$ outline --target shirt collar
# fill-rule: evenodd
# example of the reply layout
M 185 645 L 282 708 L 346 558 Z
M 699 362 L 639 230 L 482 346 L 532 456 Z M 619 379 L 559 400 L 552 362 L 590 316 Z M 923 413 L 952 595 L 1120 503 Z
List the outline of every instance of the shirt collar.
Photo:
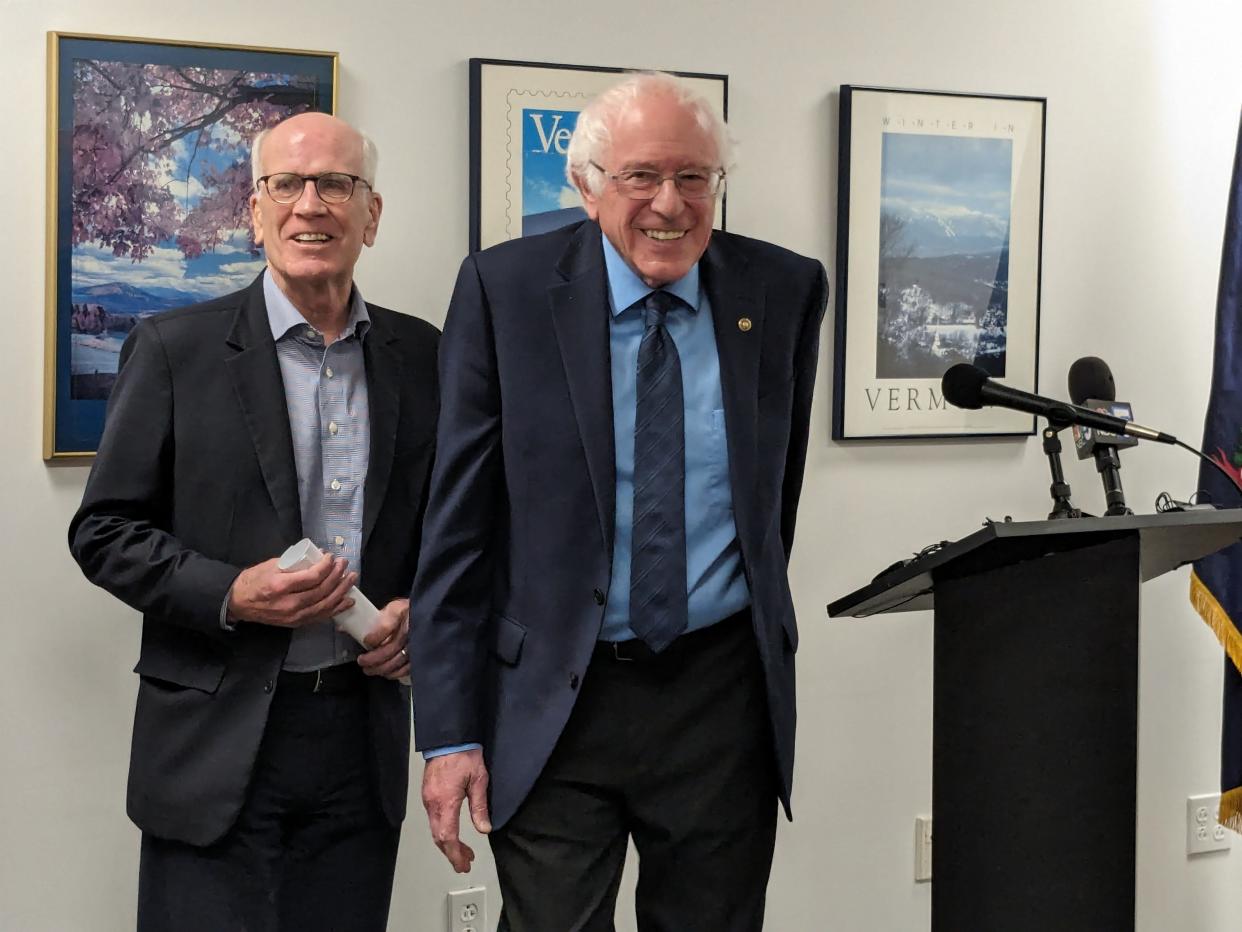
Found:
M 644 282 L 623 259 L 606 235 L 602 239 L 613 317 L 617 316 L 644 298 L 654 290 Z M 699 304 L 699 267 L 697 262 L 684 277 L 660 289 L 670 292 L 683 301 L 693 311 L 697 311 Z
M 274 340 L 279 340 L 295 328 L 307 326 L 308 321 L 276 284 L 272 276 L 265 271 L 263 279 L 263 288 L 268 320 Z M 351 290 L 349 316 L 341 335 L 341 339 L 357 334 L 359 340 L 363 339 L 370 326 L 370 320 L 365 303 L 355 283 Z

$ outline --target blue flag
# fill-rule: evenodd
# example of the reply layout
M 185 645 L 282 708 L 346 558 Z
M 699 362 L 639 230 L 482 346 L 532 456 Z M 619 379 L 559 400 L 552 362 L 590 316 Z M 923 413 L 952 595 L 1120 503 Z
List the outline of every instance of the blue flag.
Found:
M 1236 482 L 1242 482 L 1242 129 L 1241 125 L 1226 216 L 1217 304 L 1213 371 L 1202 450 L 1231 474 Z M 1195 562 L 1191 580 L 1191 602 L 1225 647 L 1225 662 L 1221 770 L 1220 822 L 1242 833 L 1242 672 L 1242 558 L 1242 542 Z M 1239 505 L 1238 493 L 1218 471 L 1201 463 L 1198 487 L 1216 504 L 1231 508 Z

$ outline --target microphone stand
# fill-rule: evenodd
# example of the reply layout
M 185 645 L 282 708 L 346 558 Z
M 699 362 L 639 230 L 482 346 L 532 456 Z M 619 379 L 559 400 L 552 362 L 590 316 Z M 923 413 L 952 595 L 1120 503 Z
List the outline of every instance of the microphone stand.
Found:
M 1053 510 L 1048 515 L 1048 519 L 1079 518 L 1083 516 L 1082 512 L 1070 503 L 1071 487 L 1065 480 L 1060 456 L 1062 449 L 1059 433 L 1062 427 L 1054 427 L 1050 425 L 1043 430 L 1043 449 L 1048 458 L 1052 480 L 1050 491 L 1054 504 Z
M 1093 452 L 1104 487 L 1107 505 L 1106 516 L 1130 515 L 1134 513 L 1126 505 L 1119 472 L 1120 462 L 1118 451 L 1113 445 L 1097 443 Z

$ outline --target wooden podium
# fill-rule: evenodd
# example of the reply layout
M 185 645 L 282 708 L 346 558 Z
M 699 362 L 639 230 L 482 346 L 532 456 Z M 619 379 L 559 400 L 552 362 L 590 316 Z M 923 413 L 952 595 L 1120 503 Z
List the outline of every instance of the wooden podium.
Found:
M 934 608 L 933 813 L 935 838 L 932 901 L 932 932 L 1121 932 L 1134 929 L 1139 587 L 1146 581 L 1242 539 L 1242 509 L 993 524 L 889 572 L 828 606 L 830 618 Z

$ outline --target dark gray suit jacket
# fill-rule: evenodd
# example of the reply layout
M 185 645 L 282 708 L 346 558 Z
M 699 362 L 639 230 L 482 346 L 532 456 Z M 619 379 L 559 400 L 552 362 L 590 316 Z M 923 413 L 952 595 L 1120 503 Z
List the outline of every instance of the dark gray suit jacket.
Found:
M 235 577 L 245 567 L 269 559 L 303 536 L 286 401 L 259 278 L 247 290 L 140 321 L 126 341 L 98 455 L 69 532 L 71 550 L 88 578 L 143 614 L 138 690 L 128 790 L 128 812 L 139 828 L 159 836 L 205 846 L 226 834 L 242 805 L 290 634 L 286 629 L 242 622 L 230 633 L 219 625 L 220 608 Z M 378 606 L 407 593 L 415 572 L 438 406 L 436 356 L 439 333 L 424 321 L 368 304 L 372 325 L 363 342 L 369 395 L 371 448 L 365 491 L 361 590 Z M 384 813 L 394 825 L 404 817 L 408 776 L 409 730 L 408 690 L 391 680 L 369 681 L 371 743 Z
M 572 710 L 601 626 L 611 569 L 616 491 L 606 276 L 599 226 L 587 222 L 548 234 L 511 241 L 467 258 L 460 270 L 439 354 L 443 405 L 420 567 L 410 613 L 417 748 L 481 741 L 490 771 L 491 820 L 500 827 L 512 816 L 545 764 Z M 755 636 L 764 669 L 783 801 L 788 809 L 794 751 L 794 655 L 798 635 L 786 573 L 804 467 L 820 326 L 827 299 L 827 281 L 821 264 L 766 243 L 715 231 L 701 263 L 702 282 L 711 302 L 719 354 L 735 520 L 752 601 Z

